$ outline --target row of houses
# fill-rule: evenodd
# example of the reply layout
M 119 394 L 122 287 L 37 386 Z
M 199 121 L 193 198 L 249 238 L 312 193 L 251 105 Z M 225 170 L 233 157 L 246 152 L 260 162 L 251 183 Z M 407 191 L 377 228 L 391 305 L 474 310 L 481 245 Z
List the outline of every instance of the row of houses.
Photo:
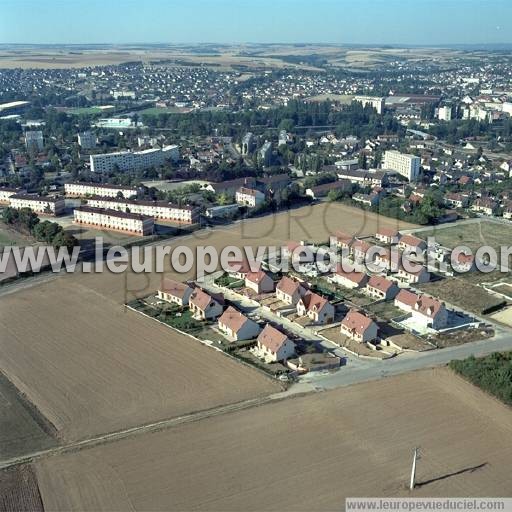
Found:
M 230 341 L 242 341 L 256 339 L 255 353 L 269 362 L 285 361 L 295 354 L 296 347 L 286 334 L 269 324 L 262 328 L 259 324 L 231 306 L 224 309 L 225 304 L 223 296 L 219 294 L 211 294 L 200 288 L 194 288 L 187 284 L 168 279 L 165 279 L 157 293 L 157 297 L 161 300 L 176 304 L 181 307 L 189 307 L 195 319 L 206 321 L 217 320 L 217 327 L 226 337 Z

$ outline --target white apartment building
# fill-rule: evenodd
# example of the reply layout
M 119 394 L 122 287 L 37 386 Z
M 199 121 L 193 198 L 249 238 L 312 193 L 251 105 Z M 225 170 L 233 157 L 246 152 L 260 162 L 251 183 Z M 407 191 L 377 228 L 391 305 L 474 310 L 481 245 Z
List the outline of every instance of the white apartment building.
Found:
M 512 102 L 504 102 L 502 106 L 502 110 L 503 112 L 512 116 Z
M 0 204 L 9 204 L 10 202 L 10 197 L 17 194 L 21 193 L 21 189 L 15 188 L 4 187 L 0 187 Z
M 97 140 L 96 135 L 89 131 L 84 132 L 78 133 L 77 137 L 78 139 L 78 143 L 82 149 L 91 149 L 95 147 L 96 147 Z
M 42 214 L 56 216 L 64 212 L 65 206 L 64 198 L 60 197 L 41 196 L 19 193 L 9 196 L 9 206 L 16 209 L 29 208 L 38 214 Z
M 135 91 L 125 90 L 111 90 L 110 93 L 113 97 L 115 99 L 130 99 L 134 100 L 136 99 L 136 95 Z
M 257 206 L 264 202 L 265 198 L 264 194 L 258 190 L 242 187 L 237 190 L 235 199 L 238 204 L 250 207 L 252 208 Z
M 44 142 L 43 135 L 42 131 L 25 131 L 25 145 L 27 150 L 33 150 L 38 152 L 43 151 L 44 147 Z
M 79 197 L 92 196 L 113 197 L 117 197 L 120 192 L 124 198 L 131 198 L 137 195 L 137 189 L 132 187 L 120 186 L 106 184 L 83 182 L 85 183 L 66 183 L 64 186 L 66 196 Z
M 92 172 L 103 173 L 108 173 L 113 171 L 116 167 L 123 171 L 135 171 L 142 170 L 162 165 L 169 160 L 175 161 L 179 160 L 179 147 L 176 145 L 169 145 L 162 148 L 155 148 L 137 152 L 126 151 L 102 154 L 90 155 L 90 167 Z
M 451 121 L 452 119 L 452 107 L 450 106 L 444 106 L 439 108 L 438 113 L 438 119 L 442 121 Z
M 153 234 L 154 228 L 154 221 L 151 217 L 130 213 L 100 208 L 93 208 L 86 206 L 74 209 L 74 222 L 81 225 L 122 232 L 129 234 L 140 235 L 144 236 Z
M 395 150 L 389 150 L 385 152 L 383 168 L 392 170 L 407 178 L 412 182 L 418 179 L 420 171 L 421 158 L 414 155 L 401 153 Z
M 378 114 L 382 114 L 384 110 L 385 104 L 385 100 L 383 97 L 363 96 L 355 96 L 353 100 L 360 103 L 365 107 L 368 105 L 376 109 Z
M 198 214 L 197 210 L 189 206 L 179 206 L 163 201 L 145 201 L 103 197 L 91 197 L 87 202 L 88 207 L 110 209 L 125 212 L 148 216 L 157 219 L 185 224 L 192 224 L 198 222 Z

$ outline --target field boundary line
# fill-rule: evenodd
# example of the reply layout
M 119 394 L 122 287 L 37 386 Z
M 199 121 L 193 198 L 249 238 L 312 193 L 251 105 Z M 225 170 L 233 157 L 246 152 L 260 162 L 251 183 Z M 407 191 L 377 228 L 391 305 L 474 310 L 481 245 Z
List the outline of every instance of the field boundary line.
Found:
M 288 399 L 298 397 L 317 392 L 316 389 L 295 394 L 277 393 L 257 398 L 248 399 L 241 402 L 219 406 L 212 409 L 207 409 L 175 417 L 112 432 L 89 438 L 71 442 L 56 447 L 38 451 L 0 461 L 0 470 L 15 466 L 29 463 L 52 456 L 65 454 L 92 448 L 100 445 L 112 443 L 138 435 L 158 432 L 182 425 L 218 416 Z

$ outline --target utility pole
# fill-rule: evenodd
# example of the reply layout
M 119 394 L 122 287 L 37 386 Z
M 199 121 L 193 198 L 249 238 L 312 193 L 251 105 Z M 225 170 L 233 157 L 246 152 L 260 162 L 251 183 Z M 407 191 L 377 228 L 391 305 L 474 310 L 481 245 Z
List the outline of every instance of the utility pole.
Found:
M 413 490 L 415 486 L 416 466 L 418 458 L 418 450 L 417 446 L 414 450 L 413 460 L 411 473 L 410 482 L 410 488 L 411 492 Z

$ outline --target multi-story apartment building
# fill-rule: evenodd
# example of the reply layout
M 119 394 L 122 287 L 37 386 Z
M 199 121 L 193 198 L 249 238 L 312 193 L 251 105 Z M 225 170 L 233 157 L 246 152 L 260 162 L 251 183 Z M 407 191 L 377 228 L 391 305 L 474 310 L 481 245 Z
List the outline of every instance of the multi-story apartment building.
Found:
M 87 200 L 87 205 L 91 207 L 110 209 L 144 215 L 160 220 L 176 222 L 182 224 L 193 224 L 198 222 L 198 210 L 190 206 L 179 206 L 163 201 L 152 201 L 132 200 L 119 198 L 99 197 L 95 196 Z
M 272 151 L 272 146 L 271 142 L 267 141 L 265 141 L 265 142 L 258 152 L 258 157 L 261 164 L 265 166 L 269 166 L 271 161 Z
M 384 110 L 385 104 L 385 100 L 383 97 L 363 96 L 355 96 L 353 100 L 360 103 L 365 107 L 368 105 L 376 109 L 378 114 L 382 114 Z
M 82 206 L 74 210 L 74 223 L 83 225 L 132 234 L 145 236 L 153 234 L 154 228 L 154 222 L 153 218 L 141 215 L 114 210 L 99 208 L 94 208 L 87 206 Z
M 22 190 L 18 188 L 2 187 L 0 187 L 0 204 L 9 204 L 10 202 L 10 197 L 14 195 L 18 194 L 22 192 Z
M 91 149 L 95 147 L 96 147 L 96 145 L 97 139 L 95 134 L 89 131 L 84 132 L 78 133 L 77 137 L 78 139 L 78 143 L 82 149 Z
M 59 197 L 42 196 L 20 193 L 9 196 L 9 206 L 16 209 L 29 208 L 38 214 L 51 215 L 56 216 L 64 212 L 65 208 L 65 203 L 64 198 Z
M 255 138 L 253 134 L 254 133 L 249 132 L 243 137 L 242 141 L 241 150 L 242 155 L 248 155 L 253 152 L 256 144 Z
M 122 171 L 136 171 L 162 165 L 168 160 L 175 161 L 179 160 L 179 148 L 175 145 L 169 145 L 162 148 L 149 149 L 137 152 L 130 151 L 126 151 L 102 154 L 90 155 L 90 167 L 92 172 L 101 173 L 108 173 L 113 171 L 117 168 Z
M 39 152 L 43 151 L 44 147 L 44 142 L 43 135 L 42 131 L 25 131 L 25 146 L 28 151 L 35 151 Z
M 265 198 L 265 194 L 264 194 L 258 190 L 245 187 L 241 187 L 237 190 L 235 199 L 238 204 L 254 208 L 264 202 Z
M 401 153 L 398 151 L 390 150 L 385 152 L 383 168 L 392 170 L 400 174 L 405 177 L 410 181 L 415 181 L 419 178 L 421 161 L 420 157 L 414 155 Z
M 442 121 L 451 121 L 452 119 L 452 107 L 450 106 L 444 106 L 439 108 L 438 113 L 438 119 Z
M 66 196 L 81 197 L 90 196 L 113 197 L 118 197 L 120 193 L 125 198 L 131 198 L 137 195 L 137 189 L 132 187 L 120 186 L 97 183 L 84 182 L 82 183 L 66 183 L 64 186 Z

